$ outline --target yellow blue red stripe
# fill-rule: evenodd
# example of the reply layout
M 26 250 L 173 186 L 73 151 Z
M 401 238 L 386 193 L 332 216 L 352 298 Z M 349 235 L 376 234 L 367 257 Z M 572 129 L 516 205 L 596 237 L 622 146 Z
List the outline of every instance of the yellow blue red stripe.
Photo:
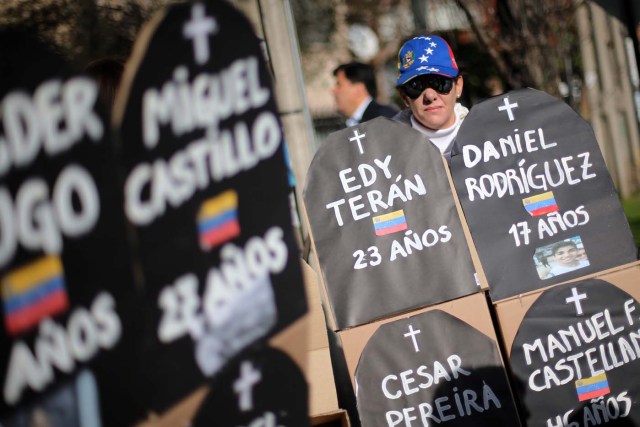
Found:
M 65 311 L 69 307 L 62 264 L 59 258 L 55 256 L 46 256 L 12 271 L 2 278 L 0 282 L 6 332 L 12 335 L 16 335 L 26 331 L 38 324 L 44 317 L 51 316 Z
M 219 195 L 208 200 L 203 203 L 197 215 L 197 224 L 200 244 L 203 249 L 210 249 L 238 236 L 240 232 L 237 209 L 238 201 L 237 193 L 233 190 L 227 190 Z
M 607 378 L 605 372 L 596 376 L 584 379 L 578 380 L 575 383 L 579 401 L 589 400 L 595 398 L 603 396 L 611 392 L 610 390 Z
M 394 233 L 399 231 L 406 230 L 408 226 L 406 220 L 403 209 L 393 212 L 377 216 L 373 218 L 374 229 L 377 236 L 381 236 Z
M 552 191 L 548 191 L 537 195 L 526 198 L 522 200 L 524 206 L 528 213 L 533 217 L 544 215 L 549 213 L 558 211 L 559 209 Z

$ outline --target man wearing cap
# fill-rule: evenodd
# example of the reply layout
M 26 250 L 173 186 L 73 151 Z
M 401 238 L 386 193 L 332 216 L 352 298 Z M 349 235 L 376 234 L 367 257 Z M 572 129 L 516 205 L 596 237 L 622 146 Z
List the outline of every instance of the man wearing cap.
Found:
M 351 126 L 370 120 L 379 116 L 387 117 L 391 118 L 398 113 L 398 109 L 392 106 L 379 103 L 374 99 L 377 94 L 377 88 L 374 68 L 370 65 L 358 62 L 352 62 L 341 64 L 333 70 L 333 74 L 337 80 L 332 90 L 338 111 L 347 118 L 346 125 Z
M 396 115 L 393 119 L 408 124 L 426 135 L 448 159 L 458 130 L 469 110 L 457 102 L 463 90 L 463 79 L 459 72 L 452 50 L 445 40 L 435 35 L 422 35 L 408 40 L 401 48 L 398 55 L 398 70 L 397 89 L 407 108 Z

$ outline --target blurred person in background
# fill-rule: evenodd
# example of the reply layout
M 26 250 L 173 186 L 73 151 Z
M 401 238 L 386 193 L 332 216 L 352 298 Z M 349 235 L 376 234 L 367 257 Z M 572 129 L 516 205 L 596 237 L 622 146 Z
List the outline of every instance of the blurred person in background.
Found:
M 340 65 L 334 69 L 333 73 L 336 81 L 332 90 L 339 113 L 346 117 L 346 126 L 353 126 L 380 116 L 391 118 L 398 113 L 398 109 L 392 106 L 379 103 L 374 99 L 377 97 L 377 87 L 374 68 L 370 65 L 358 62 L 351 62 Z

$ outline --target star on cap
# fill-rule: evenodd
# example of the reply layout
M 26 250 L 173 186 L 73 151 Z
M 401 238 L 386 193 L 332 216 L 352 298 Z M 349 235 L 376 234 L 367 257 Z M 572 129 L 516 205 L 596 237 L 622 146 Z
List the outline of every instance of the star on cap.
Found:
M 428 57 L 423 54 L 421 57 L 419 57 L 420 62 L 428 62 Z
M 426 50 L 425 48 L 425 53 L 431 55 L 429 54 L 433 54 L 433 49 L 429 48 L 427 48 Z
M 430 46 L 435 47 L 438 45 L 434 42 L 432 42 L 431 41 Z

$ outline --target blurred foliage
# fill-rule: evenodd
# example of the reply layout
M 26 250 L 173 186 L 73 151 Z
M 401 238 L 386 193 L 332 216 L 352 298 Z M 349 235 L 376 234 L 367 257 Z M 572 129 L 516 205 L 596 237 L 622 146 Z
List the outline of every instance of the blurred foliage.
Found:
M 502 78 L 507 84 L 507 89 L 533 87 L 559 96 L 558 84 L 562 81 L 569 83 L 580 74 L 580 49 L 576 26 L 576 9 L 579 5 L 573 0 L 467 0 L 456 0 L 457 4 L 465 13 L 478 43 L 491 57 Z
M 438 28 L 438 22 L 434 22 L 433 10 L 446 8 L 468 20 L 467 28 L 436 30 L 450 40 L 463 67 L 471 102 L 490 94 L 487 82 L 497 76 L 504 90 L 526 87 L 534 87 L 556 95 L 560 81 L 571 83 L 574 77 L 580 75 L 579 47 L 574 24 L 576 2 L 572 0 L 290 0 L 295 19 L 302 52 L 314 52 L 320 44 L 343 60 L 349 51 L 346 32 L 351 24 L 365 24 L 377 34 L 380 42 L 380 53 L 369 62 L 380 68 L 394 69 L 400 43 L 418 31 L 432 31 L 428 27 Z M 52 44 L 68 59 L 81 65 L 101 56 L 128 57 L 136 36 L 144 22 L 157 10 L 172 0 L 4 0 L 0 4 L 0 25 L 19 25 L 30 30 Z M 472 34 L 472 40 L 461 38 L 461 33 Z
M 636 246 L 640 247 L 640 195 L 636 195 L 632 197 L 622 200 L 622 206 L 630 226 L 636 245 Z
M 485 97 L 513 89 L 532 87 L 562 97 L 577 110 L 580 100 L 579 90 L 572 93 L 561 93 L 559 87 L 580 87 L 582 74 L 579 41 L 576 25 L 576 9 L 581 4 L 573 0 L 319 0 L 290 0 L 294 13 L 302 54 L 315 54 L 320 44 L 343 60 L 350 53 L 346 42 L 348 27 L 354 24 L 366 24 L 377 34 L 381 44 L 380 53 L 369 62 L 378 67 L 395 68 L 397 51 L 404 40 L 419 33 L 429 33 L 441 35 L 449 41 L 464 72 L 467 101 L 474 102 Z M 465 24 L 446 28 L 447 23 L 440 22 L 442 11 Z
M 331 41 L 331 36 L 335 31 L 335 26 L 333 8 L 333 0 L 292 0 L 291 6 L 295 19 L 296 26 L 305 31 L 298 31 L 298 36 L 301 50 L 306 51 L 308 47 L 317 43 L 326 44 Z
M 104 56 L 115 56 L 125 59 L 130 54 L 134 40 L 144 22 L 148 20 L 152 14 L 168 2 L 167 0 L 3 0 L 0 4 L 0 25 L 19 26 L 32 32 L 44 41 L 50 43 L 53 48 L 73 63 L 80 67 L 97 58 Z

